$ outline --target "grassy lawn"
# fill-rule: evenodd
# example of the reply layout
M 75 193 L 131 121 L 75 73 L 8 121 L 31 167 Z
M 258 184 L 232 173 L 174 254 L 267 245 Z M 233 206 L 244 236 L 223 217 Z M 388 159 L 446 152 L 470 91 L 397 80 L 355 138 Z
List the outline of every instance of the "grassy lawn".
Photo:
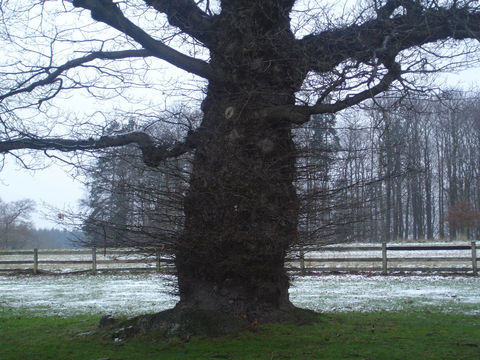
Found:
M 188 341 L 166 340 L 145 336 L 118 342 L 89 332 L 97 331 L 98 316 L 54 317 L 36 317 L 27 312 L 0 308 L 0 360 L 41 359 L 97 360 L 102 359 L 118 360 L 139 359 L 319 359 L 480 359 L 480 316 L 434 313 L 423 311 L 368 313 L 328 313 L 320 315 L 317 324 L 299 327 L 288 325 L 267 325 L 232 336 L 211 339 L 193 338 Z

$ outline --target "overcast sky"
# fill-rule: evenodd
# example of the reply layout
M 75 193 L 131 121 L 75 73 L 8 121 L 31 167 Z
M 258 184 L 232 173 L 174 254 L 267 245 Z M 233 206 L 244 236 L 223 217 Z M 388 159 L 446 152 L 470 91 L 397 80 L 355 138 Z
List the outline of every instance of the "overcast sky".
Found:
M 3 201 L 8 202 L 27 198 L 35 200 L 37 207 L 37 211 L 33 217 L 34 224 L 38 228 L 45 228 L 58 227 L 53 223 L 46 219 L 43 213 L 47 213 L 54 218 L 56 214 L 48 208 L 53 207 L 58 208 L 59 212 L 76 208 L 80 199 L 84 197 L 86 193 L 83 185 L 79 181 L 75 181 L 68 173 L 66 167 L 52 166 L 44 170 L 33 171 L 24 169 L 10 159 L 6 163 L 4 168 L 0 173 L 0 197 Z

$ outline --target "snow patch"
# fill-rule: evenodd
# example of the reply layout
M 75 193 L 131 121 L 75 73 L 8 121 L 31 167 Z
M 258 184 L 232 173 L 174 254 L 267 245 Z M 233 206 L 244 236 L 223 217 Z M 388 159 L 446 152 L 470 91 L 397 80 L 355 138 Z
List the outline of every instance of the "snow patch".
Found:
M 157 274 L 132 274 L 90 275 L 77 275 L 45 276 L 0 276 L 0 307 L 35 311 L 35 313 L 65 316 L 81 314 L 105 314 L 133 316 L 144 313 L 157 312 L 173 307 L 179 298 L 174 294 L 176 277 Z M 422 310 L 426 308 L 435 311 L 480 314 L 480 278 L 447 276 L 404 276 L 326 275 L 300 277 L 293 279 L 290 291 L 291 300 L 297 306 L 321 312 L 342 311 L 357 311 L 366 312 L 417 309 Z

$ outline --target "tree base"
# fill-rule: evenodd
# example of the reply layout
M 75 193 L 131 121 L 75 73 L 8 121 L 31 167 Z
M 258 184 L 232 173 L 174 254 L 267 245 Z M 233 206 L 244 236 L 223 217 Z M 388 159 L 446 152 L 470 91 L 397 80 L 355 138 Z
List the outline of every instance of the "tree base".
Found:
M 146 334 L 157 337 L 187 339 L 193 336 L 199 336 L 216 337 L 235 333 L 247 330 L 254 330 L 257 325 L 268 323 L 289 323 L 299 325 L 306 325 L 318 321 L 318 313 L 308 310 L 297 308 L 293 306 L 288 309 L 277 309 L 264 313 L 260 320 L 248 321 L 246 317 L 228 314 L 218 311 L 187 308 L 178 305 L 174 308 L 153 314 L 143 315 L 123 321 L 118 321 L 108 317 L 103 317 L 99 324 L 114 340 L 118 341 L 141 334 Z

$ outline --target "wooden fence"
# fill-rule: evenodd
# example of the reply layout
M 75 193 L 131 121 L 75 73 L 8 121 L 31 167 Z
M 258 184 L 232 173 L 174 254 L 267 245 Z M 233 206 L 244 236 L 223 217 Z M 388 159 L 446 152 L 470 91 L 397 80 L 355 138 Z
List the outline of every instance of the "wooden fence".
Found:
M 472 272 L 473 276 L 478 274 L 476 243 L 472 241 L 470 245 L 389 245 L 385 243 L 375 246 L 329 246 L 304 248 L 291 253 L 287 259 L 287 269 L 302 274 L 309 272 L 363 271 L 379 271 L 385 275 L 390 272 L 434 271 L 449 272 Z M 33 271 L 33 273 L 46 272 L 48 268 L 72 265 L 77 267 L 84 266 L 82 270 L 67 272 L 90 272 L 95 273 L 100 270 L 153 270 L 167 272 L 174 272 L 173 259 L 159 252 L 152 251 L 151 255 L 141 255 L 128 250 L 108 249 L 102 250 L 93 248 L 78 250 L 34 250 L 0 251 L 0 271 Z M 400 252 L 414 253 L 421 251 L 434 251 L 438 253 L 458 251 L 469 251 L 469 256 L 394 256 Z M 65 260 L 54 258 L 64 256 L 76 258 Z M 456 266 L 435 266 L 445 264 L 456 263 Z M 349 257 L 347 252 L 358 254 Z M 365 252 L 369 256 L 357 256 Z M 17 260 L 10 259 L 16 256 Z
M 381 246 L 328 246 L 312 248 L 304 248 L 298 250 L 298 267 L 292 268 L 303 274 L 307 272 L 312 272 L 361 271 L 380 271 L 385 275 L 390 272 L 429 272 L 433 271 L 442 272 L 472 272 L 473 276 L 478 276 L 478 260 L 476 248 L 476 242 L 473 241 L 468 245 L 388 245 L 382 242 Z M 468 251 L 470 256 L 402 256 L 404 257 L 394 256 L 400 252 L 418 252 L 421 251 L 434 251 L 438 253 L 458 251 Z M 318 257 L 319 254 L 329 254 L 336 253 L 341 254 L 346 252 L 357 252 L 378 253 L 380 256 L 370 257 L 353 257 L 341 256 L 325 257 L 327 256 Z M 356 264 L 363 263 L 370 263 L 370 266 L 353 266 L 330 267 L 324 265 L 332 263 Z M 435 266 L 436 264 L 460 263 L 460 266 Z M 420 267 L 415 265 L 419 263 L 423 265 Z M 397 264 L 396 266 L 389 265 L 392 263 Z
M 24 271 L 26 266 L 36 274 L 42 272 L 50 272 L 46 269 L 58 268 L 70 265 L 86 268 L 88 268 L 74 271 L 68 271 L 68 273 L 72 273 L 88 272 L 95 273 L 99 270 L 142 270 L 171 271 L 173 264 L 173 258 L 163 255 L 160 251 L 152 252 L 153 255 L 138 254 L 131 250 L 105 249 L 91 248 L 93 249 L 69 250 L 41 250 L 37 249 L 29 250 L 5 251 L 0 251 L 0 272 L 5 271 Z M 54 257 L 74 257 L 75 259 L 62 260 Z M 8 257 L 16 257 L 21 259 L 13 260 L 4 260 Z

